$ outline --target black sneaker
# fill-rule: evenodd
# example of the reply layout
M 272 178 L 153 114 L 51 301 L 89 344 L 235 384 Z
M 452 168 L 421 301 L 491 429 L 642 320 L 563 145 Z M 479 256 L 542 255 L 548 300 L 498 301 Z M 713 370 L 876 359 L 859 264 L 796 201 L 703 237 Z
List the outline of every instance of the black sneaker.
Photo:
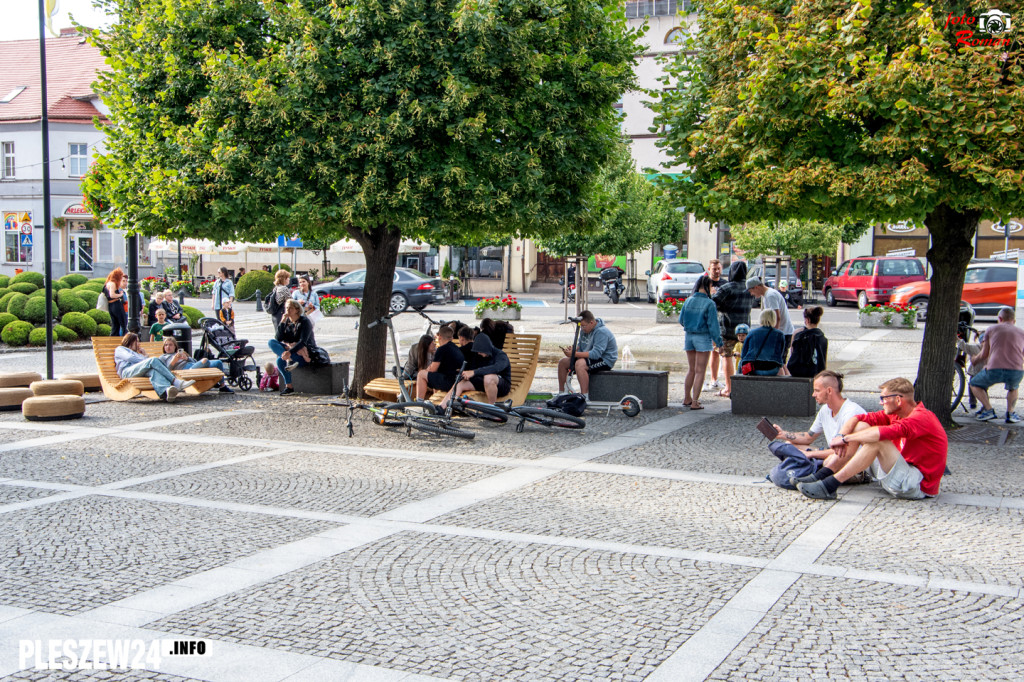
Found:
M 294 394 L 295 392 L 294 388 L 285 386 L 286 387 L 281 390 L 280 395 L 284 396 Z
M 226 384 L 222 384 L 219 388 L 219 392 L 222 393 L 232 394 L 235 392 Z

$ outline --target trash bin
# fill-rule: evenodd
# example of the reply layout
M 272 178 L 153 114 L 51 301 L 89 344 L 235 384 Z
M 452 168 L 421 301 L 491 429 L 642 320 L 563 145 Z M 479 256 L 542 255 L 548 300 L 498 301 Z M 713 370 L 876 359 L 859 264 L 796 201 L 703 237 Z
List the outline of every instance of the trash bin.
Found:
M 175 323 L 167 325 L 163 329 L 163 333 L 164 337 L 174 338 L 178 345 L 179 349 L 185 350 L 188 355 L 192 356 L 193 351 L 192 344 L 192 331 L 188 324 L 184 323 Z
M 669 244 L 663 246 L 663 254 L 665 259 L 667 260 L 676 259 L 678 252 L 678 248 L 674 245 Z

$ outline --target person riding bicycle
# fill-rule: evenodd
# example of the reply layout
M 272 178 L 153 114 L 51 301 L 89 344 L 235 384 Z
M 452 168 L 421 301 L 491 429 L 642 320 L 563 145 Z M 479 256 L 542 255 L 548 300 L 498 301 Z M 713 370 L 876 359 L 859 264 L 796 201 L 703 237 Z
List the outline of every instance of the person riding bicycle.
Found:
M 462 372 L 462 379 L 456 386 L 456 396 L 475 390 L 482 391 L 486 394 L 486 402 L 493 404 L 497 401 L 498 396 L 507 395 L 511 389 L 511 365 L 507 355 L 502 351 L 496 348 L 489 337 L 485 334 L 477 334 L 473 342 L 472 351 L 480 357 L 478 368 Z

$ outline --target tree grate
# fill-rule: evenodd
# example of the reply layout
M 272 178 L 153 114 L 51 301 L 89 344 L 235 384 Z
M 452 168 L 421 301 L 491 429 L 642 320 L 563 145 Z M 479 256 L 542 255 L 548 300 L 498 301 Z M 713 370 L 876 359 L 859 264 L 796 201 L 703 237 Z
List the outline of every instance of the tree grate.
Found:
M 1008 425 L 984 422 L 984 423 L 967 424 L 956 430 L 947 432 L 948 440 L 951 442 L 977 444 L 981 445 L 1002 446 L 1011 443 L 1015 438 L 1017 429 Z

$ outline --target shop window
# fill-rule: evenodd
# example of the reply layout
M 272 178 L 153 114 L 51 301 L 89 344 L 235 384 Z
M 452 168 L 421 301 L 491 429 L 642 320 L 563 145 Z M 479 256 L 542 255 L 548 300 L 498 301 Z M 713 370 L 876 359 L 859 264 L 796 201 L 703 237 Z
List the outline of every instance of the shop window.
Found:
M 5 262 L 12 264 L 28 264 L 32 263 L 33 239 L 33 232 L 30 212 L 9 212 L 3 214 L 4 220 L 4 246 Z

